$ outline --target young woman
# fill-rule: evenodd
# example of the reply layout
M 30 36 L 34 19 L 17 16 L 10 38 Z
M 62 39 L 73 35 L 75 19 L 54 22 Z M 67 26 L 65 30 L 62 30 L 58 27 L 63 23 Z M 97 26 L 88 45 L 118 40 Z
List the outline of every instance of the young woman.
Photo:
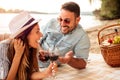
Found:
M 11 33 L 11 35 L 9 39 L 5 40 L 0 42 L 0 66 L 1 66 L 3 71 L 0 71 L 2 74 L 2 79 L 9 80 L 40 80 L 51 75 L 52 75 L 52 70 L 57 71 L 57 67 L 56 63 L 51 63 L 45 71 L 41 72 L 39 71 L 37 53 L 39 45 L 38 41 L 40 40 L 40 37 L 42 37 L 42 33 L 40 31 L 38 23 L 38 20 L 35 20 L 29 13 L 24 11 L 24 12 L 21 13 L 13 18 L 10 23 L 9 26 Z

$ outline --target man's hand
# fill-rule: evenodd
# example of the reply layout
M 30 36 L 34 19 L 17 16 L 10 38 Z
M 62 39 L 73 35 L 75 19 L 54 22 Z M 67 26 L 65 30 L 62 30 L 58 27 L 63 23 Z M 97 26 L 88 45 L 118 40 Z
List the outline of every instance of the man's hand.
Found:
M 49 59 L 49 55 L 48 51 L 42 50 L 40 50 L 39 53 L 39 60 L 43 61 L 41 62 L 45 62 Z
M 66 53 L 64 57 L 59 57 L 59 61 L 64 64 L 69 62 L 73 57 L 73 51 L 70 51 Z

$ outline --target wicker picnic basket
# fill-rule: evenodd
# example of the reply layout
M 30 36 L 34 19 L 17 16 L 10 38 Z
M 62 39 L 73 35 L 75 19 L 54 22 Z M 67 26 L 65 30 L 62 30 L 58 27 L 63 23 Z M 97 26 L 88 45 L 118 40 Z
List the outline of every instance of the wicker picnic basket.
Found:
M 116 44 L 104 45 L 102 43 L 103 41 L 111 38 L 114 38 L 114 36 L 119 35 L 120 35 L 120 24 L 114 24 L 112 25 L 106 26 L 102 28 L 102 29 L 98 31 L 98 40 L 101 52 L 102 55 L 104 59 L 107 64 L 113 67 L 120 67 L 120 44 Z

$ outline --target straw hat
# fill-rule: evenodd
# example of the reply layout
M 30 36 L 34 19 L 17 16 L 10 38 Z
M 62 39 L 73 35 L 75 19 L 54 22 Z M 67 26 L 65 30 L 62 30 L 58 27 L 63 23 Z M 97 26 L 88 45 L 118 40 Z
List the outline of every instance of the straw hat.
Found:
M 27 11 L 24 11 L 22 12 L 16 16 L 11 20 L 9 24 L 9 28 L 11 32 L 11 34 L 10 38 L 14 38 L 22 32 L 29 28 L 30 26 L 34 25 L 34 24 L 39 22 L 39 20 L 35 20 Z

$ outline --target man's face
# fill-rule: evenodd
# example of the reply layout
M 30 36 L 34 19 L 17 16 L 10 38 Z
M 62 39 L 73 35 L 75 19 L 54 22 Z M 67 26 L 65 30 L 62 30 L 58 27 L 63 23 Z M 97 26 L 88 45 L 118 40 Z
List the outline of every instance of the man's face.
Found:
M 80 20 L 80 17 L 75 17 L 75 14 L 74 13 L 67 10 L 62 9 L 59 15 L 58 20 L 61 26 L 61 32 L 64 34 L 66 34 L 70 32 L 74 29 L 75 29 L 78 24 Z

